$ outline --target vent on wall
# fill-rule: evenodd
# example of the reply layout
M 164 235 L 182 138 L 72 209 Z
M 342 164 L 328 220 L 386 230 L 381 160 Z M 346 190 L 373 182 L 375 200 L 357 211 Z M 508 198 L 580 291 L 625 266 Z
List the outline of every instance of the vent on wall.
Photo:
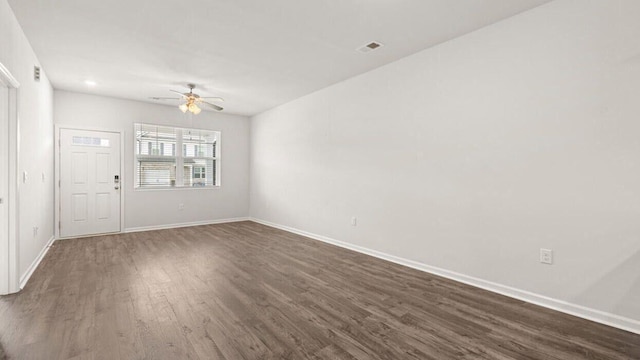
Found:
M 40 74 L 41 70 L 39 66 L 34 66 L 34 80 L 36 81 L 40 81 Z
M 368 52 L 378 49 L 384 45 L 380 43 L 373 41 L 356 49 L 357 51 L 365 53 Z

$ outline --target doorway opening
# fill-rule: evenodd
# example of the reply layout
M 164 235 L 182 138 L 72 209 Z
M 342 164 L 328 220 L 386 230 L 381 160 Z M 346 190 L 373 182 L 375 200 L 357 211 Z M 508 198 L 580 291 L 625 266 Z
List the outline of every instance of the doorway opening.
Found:
M 18 184 L 16 180 L 17 162 L 17 127 L 18 127 L 16 106 L 17 102 L 17 90 L 19 84 L 6 68 L 0 62 L 0 296 L 19 291 L 17 268 L 18 252 L 17 254 L 18 235 L 16 229 L 18 222 L 17 213 Z

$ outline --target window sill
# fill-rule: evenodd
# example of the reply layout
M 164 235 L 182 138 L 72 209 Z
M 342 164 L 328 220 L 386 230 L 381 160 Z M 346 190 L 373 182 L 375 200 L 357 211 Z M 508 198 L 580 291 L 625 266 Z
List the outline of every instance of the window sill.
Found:
M 218 190 L 222 187 L 219 185 L 215 186 L 199 187 L 168 187 L 146 188 L 134 188 L 134 191 L 138 192 L 142 192 L 165 191 L 181 191 L 204 190 Z

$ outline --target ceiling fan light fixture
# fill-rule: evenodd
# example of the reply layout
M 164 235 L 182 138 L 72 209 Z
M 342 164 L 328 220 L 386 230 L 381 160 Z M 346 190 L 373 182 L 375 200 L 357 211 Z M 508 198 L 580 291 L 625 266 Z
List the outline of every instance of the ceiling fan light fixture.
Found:
M 184 93 L 174 90 L 169 90 L 172 92 L 180 95 L 180 98 L 166 97 L 152 97 L 149 99 L 158 100 L 180 100 L 184 102 L 177 107 L 184 113 L 189 112 L 195 115 L 197 115 L 203 111 L 198 105 L 203 103 L 218 111 L 222 111 L 223 108 L 208 101 L 225 101 L 219 97 L 205 97 L 203 98 L 193 92 L 195 85 L 191 84 L 187 84 L 190 90 L 188 93 Z

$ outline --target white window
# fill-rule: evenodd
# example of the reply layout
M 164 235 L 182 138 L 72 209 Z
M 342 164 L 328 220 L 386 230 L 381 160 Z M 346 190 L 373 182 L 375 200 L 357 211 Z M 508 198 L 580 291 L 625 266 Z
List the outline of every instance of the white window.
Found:
M 179 128 L 165 126 L 144 124 L 135 124 L 135 188 L 169 188 L 212 187 L 219 186 L 220 166 L 219 148 L 220 132 L 207 130 Z

